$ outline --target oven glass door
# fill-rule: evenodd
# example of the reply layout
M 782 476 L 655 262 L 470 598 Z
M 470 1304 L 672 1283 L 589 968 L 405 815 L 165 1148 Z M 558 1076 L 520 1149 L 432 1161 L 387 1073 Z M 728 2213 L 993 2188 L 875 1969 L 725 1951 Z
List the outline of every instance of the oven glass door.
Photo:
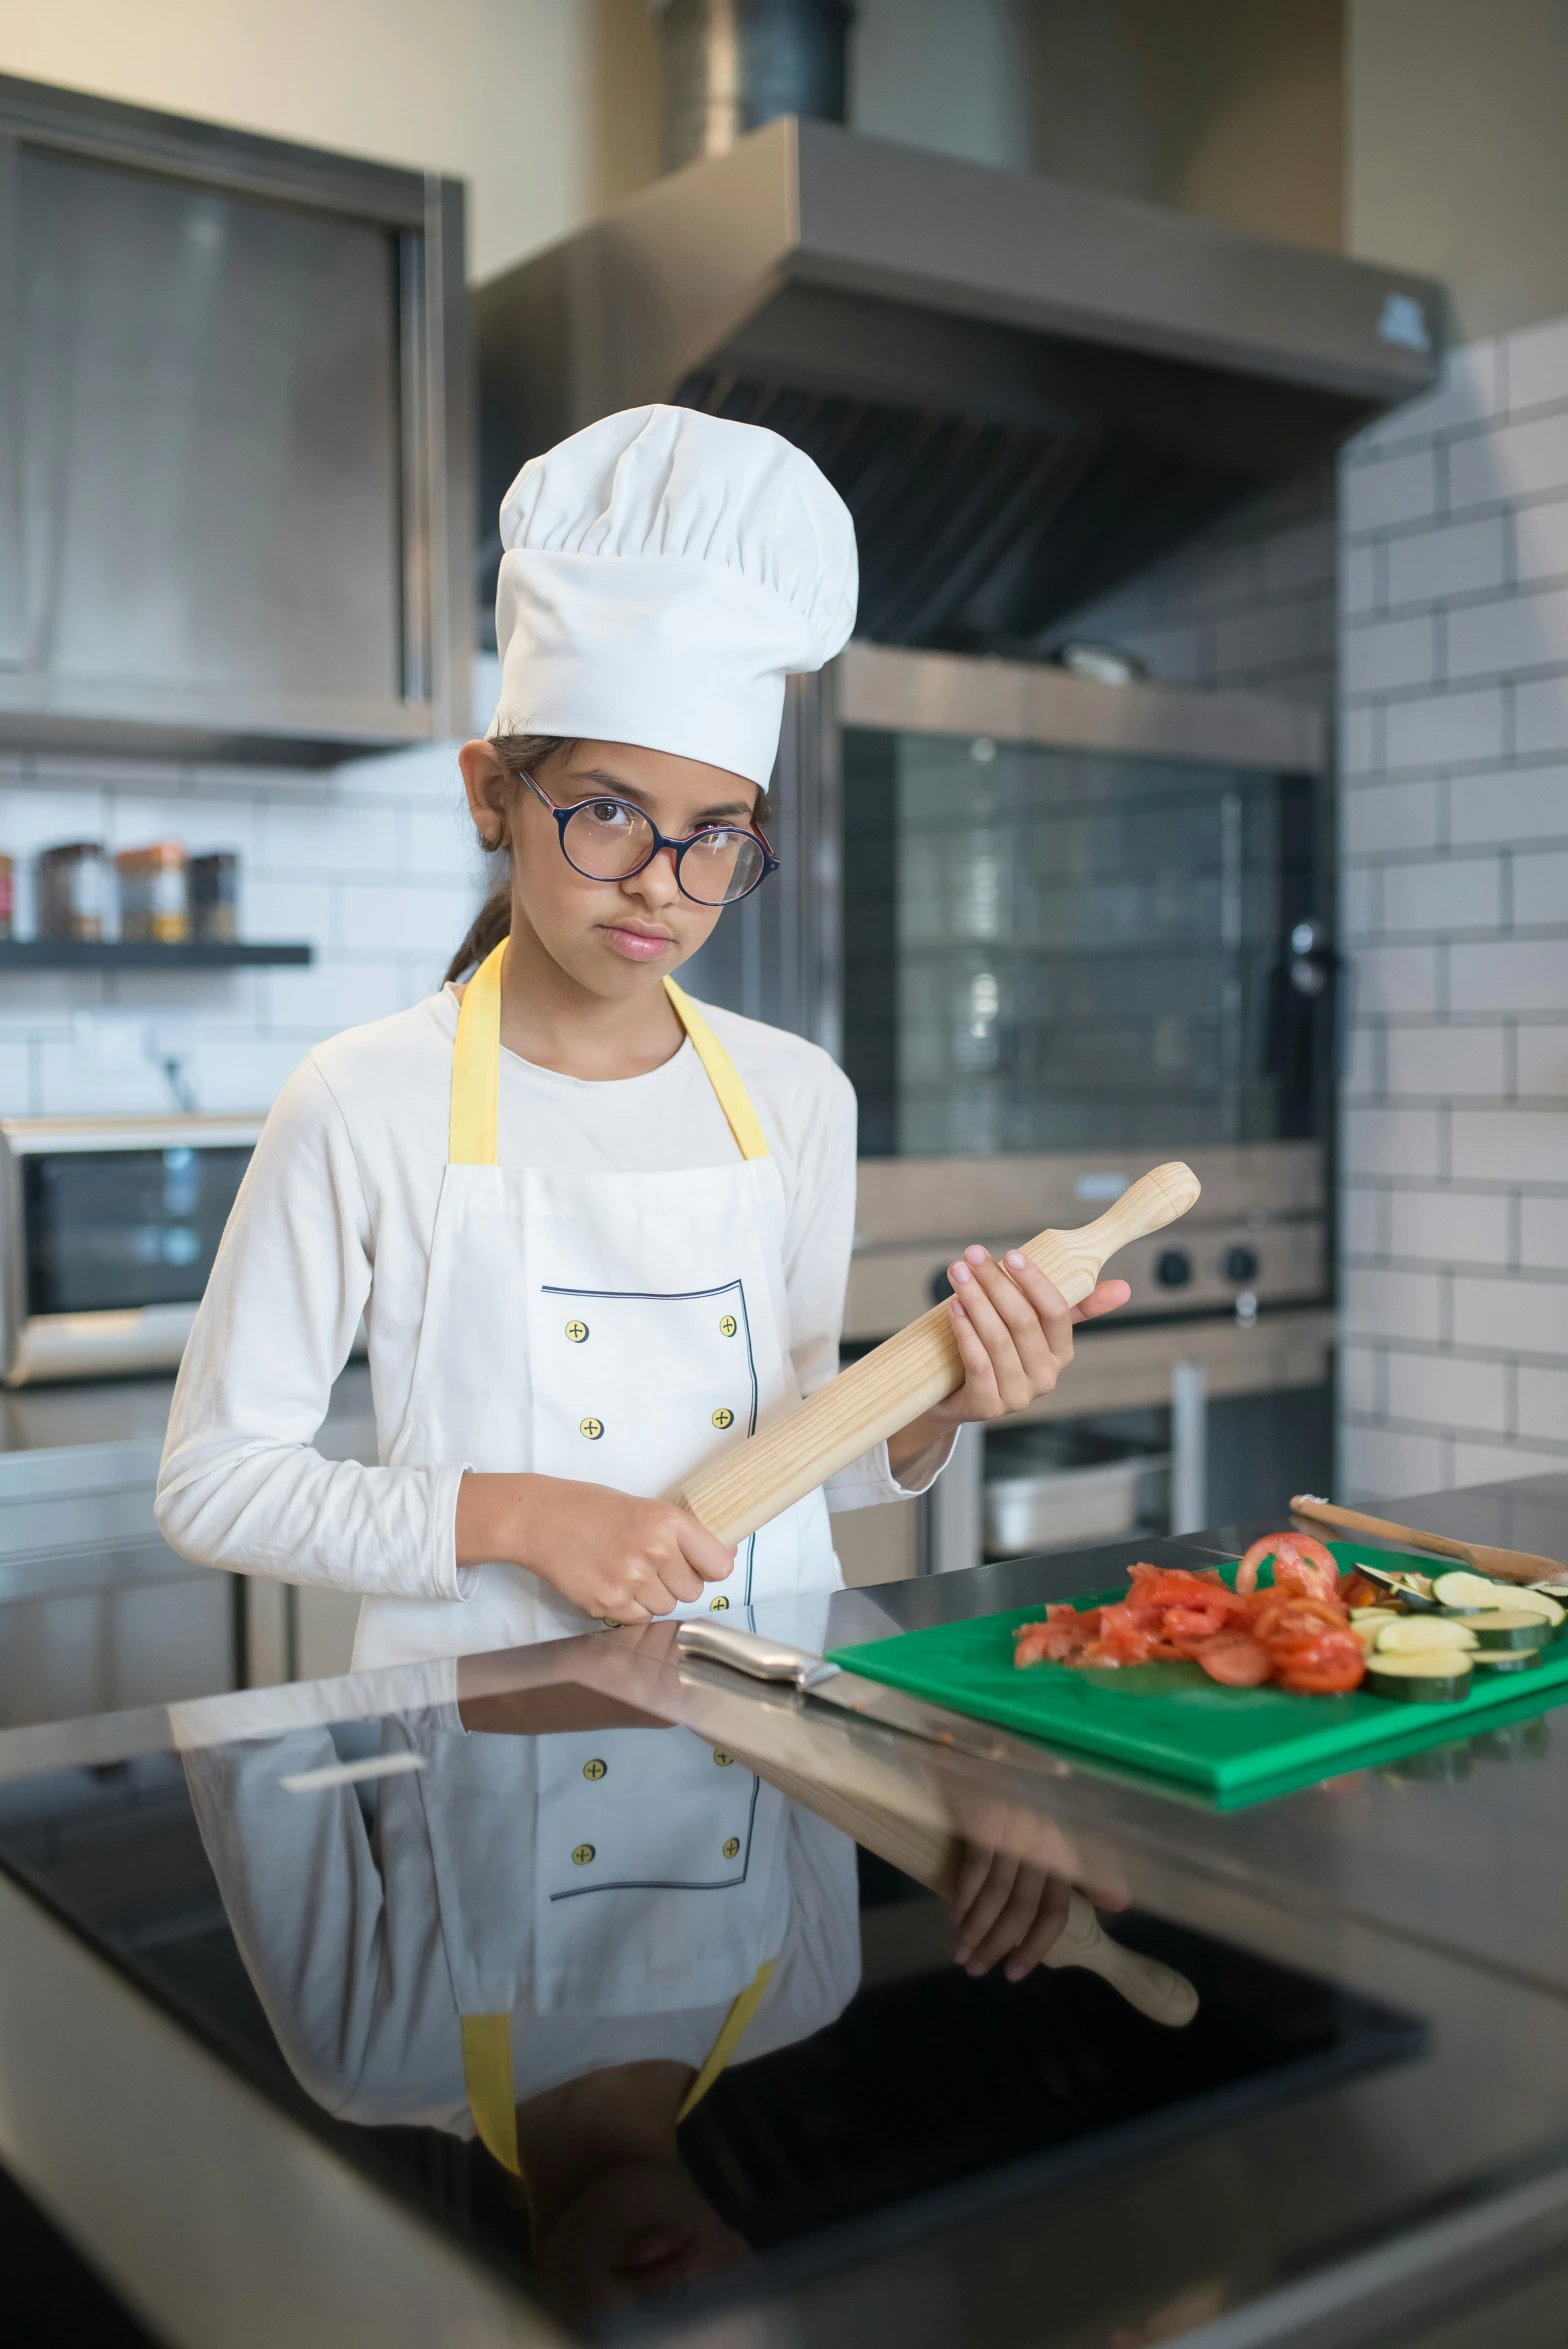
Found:
M 31 1317 L 197 1302 L 203 1293 L 224 1226 L 251 1154 L 249 1146 L 178 1146 L 161 1149 L 44 1152 L 25 1156 L 21 1162 L 27 1273 L 27 1311 Z
M 1311 1134 L 1322 1012 L 1289 984 L 1286 940 L 1313 909 L 1314 786 L 1309 778 L 1191 760 L 852 726 L 843 731 L 844 1060 L 860 1099 L 862 1155 L 970 1155 L 1238 1143 Z

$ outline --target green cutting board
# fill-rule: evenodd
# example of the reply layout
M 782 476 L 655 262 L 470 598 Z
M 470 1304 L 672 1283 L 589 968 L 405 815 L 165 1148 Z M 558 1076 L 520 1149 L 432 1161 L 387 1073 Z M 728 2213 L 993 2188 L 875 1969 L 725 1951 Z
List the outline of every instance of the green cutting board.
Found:
M 1406 1704 L 1358 1691 L 1335 1697 L 1298 1696 L 1271 1686 L 1237 1690 L 1212 1683 L 1197 1665 L 1158 1664 L 1092 1672 L 1046 1663 L 1020 1670 L 1013 1663 L 1013 1627 L 1042 1617 L 1037 1606 L 927 1628 L 833 1651 L 830 1659 L 847 1670 L 1043 1741 L 1191 1791 L 1228 1809 L 1368 1764 L 1401 1757 L 1568 1701 L 1568 1625 L 1548 1644 L 1543 1664 L 1525 1676 L 1488 1676 L 1456 1703 Z M 1383 1568 L 1430 1572 L 1435 1561 L 1337 1542 L 1330 1546 L 1342 1568 L 1365 1559 Z M 1126 1587 L 1081 1596 L 1071 1603 L 1080 1609 L 1126 1597 Z

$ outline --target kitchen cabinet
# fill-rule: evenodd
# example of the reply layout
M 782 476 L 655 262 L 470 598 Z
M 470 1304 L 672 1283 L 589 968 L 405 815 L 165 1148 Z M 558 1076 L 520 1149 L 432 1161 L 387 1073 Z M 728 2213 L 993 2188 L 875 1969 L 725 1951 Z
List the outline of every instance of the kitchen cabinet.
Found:
M 14 743 L 315 760 L 467 730 L 472 508 L 461 186 L 437 177 L 373 165 L 20 82 L 0 79 L 0 738 Z

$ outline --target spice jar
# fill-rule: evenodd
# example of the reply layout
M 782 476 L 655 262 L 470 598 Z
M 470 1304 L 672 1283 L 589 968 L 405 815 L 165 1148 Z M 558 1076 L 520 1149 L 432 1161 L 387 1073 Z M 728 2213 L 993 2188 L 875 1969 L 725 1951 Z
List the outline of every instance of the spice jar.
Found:
M 40 852 L 36 865 L 36 927 L 39 938 L 95 941 L 103 939 L 109 896 L 108 864 L 100 843 L 73 841 Z
M 122 852 L 115 859 L 119 882 L 121 939 L 129 942 L 171 944 L 186 943 L 190 934 L 186 850 L 178 843 L 165 841 L 142 849 Z
M 194 856 L 189 863 L 189 898 L 192 936 L 199 941 L 224 944 L 237 942 L 237 894 L 238 858 L 235 853 L 217 851 Z
M 9 854 L 0 852 L 0 939 L 10 939 L 14 932 L 14 858 Z

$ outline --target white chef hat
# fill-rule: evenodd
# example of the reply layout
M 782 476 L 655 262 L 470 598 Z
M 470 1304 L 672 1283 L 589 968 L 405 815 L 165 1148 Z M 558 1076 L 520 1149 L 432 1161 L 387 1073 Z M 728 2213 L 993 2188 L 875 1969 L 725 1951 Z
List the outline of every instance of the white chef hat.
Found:
M 605 417 L 525 465 L 503 500 L 496 618 L 503 687 L 490 733 L 534 733 L 632 743 L 704 761 L 766 785 L 778 746 L 786 674 L 815 671 L 841 648 L 853 627 L 859 581 L 853 525 L 844 503 L 809 457 L 771 431 L 678 407 L 652 405 Z

